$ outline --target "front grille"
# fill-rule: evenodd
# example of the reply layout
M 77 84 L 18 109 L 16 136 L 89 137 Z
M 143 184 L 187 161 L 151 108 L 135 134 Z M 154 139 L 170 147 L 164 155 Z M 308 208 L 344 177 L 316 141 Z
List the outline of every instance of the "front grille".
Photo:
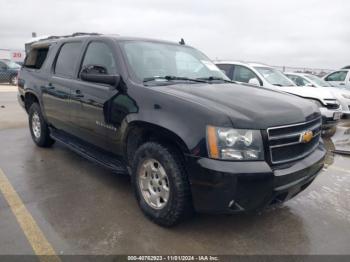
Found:
M 326 107 L 326 108 L 331 109 L 339 109 L 340 105 L 337 101 L 338 100 L 332 99 L 325 99 Z
M 272 164 L 277 164 L 284 163 L 297 160 L 307 156 L 315 150 L 319 143 L 321 132 L 321 118 L 317 118 L 310 121 L 290 125 L 275 127 L 267 128 L 269 146 L 270 156 Z M 312 140 L 306 143 L 301 142 L 300 139 L 301 135 L 307 131 L 313 131 L 313 136 Z

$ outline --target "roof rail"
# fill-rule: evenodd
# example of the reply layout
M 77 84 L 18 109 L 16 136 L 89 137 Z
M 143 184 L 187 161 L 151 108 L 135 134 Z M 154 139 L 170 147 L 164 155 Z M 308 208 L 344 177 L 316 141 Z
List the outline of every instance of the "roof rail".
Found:
M 102 35 L 98 33 L 89 33 L 81 32 L 77 32 L 70 35 L 56 36 L 55 35 L 46 37 L 47 38 L 38 39 L 40 40 L 34 41 L 37 42 L 47 40 L 57 39 L 64 38 L 72 37 L 85 36 L 93 36 Z
M 92 35 L 102 35 L 99 33 L 89 33 L 81 32 L 78 32 L 74 33 L 70 36 L 74 37 L 77 36 Z
M 32 44 L 39 43 L 43 41 L 58 39 L 65 38 L 83 36 L 97 36 L 102 34 L 96 33 L 89 33 L 81 32 L 77 32 L 70 35 L 56 36 L 44 36 L 43 38 L 37 37 L 25 43 L 25 50 L 27 54 L 30 51 L 31 47 Z

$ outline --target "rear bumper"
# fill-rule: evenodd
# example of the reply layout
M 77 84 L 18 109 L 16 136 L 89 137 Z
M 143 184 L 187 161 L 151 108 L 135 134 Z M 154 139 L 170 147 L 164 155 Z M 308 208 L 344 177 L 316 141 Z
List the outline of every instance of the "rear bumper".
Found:
M 306 188 L 314 179 L 323 166 L 326 152 L 322 143 L 318 148 L 310 155 L 303 159 L 280 168 L 273 169 L 265 161 L 247 162 L 240 162 L 222 161 L 204 158 L 196 159 L 189 159 L 188 166 L 194 207 L 198 212 L 225 213 L 246 212 L 260 210 L 267 206 L 285 201 L 291 198 Z

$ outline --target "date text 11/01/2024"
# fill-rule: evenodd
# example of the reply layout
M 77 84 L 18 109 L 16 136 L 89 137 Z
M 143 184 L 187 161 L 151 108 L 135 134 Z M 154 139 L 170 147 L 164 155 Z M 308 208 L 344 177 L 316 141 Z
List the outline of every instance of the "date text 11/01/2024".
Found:
M 198 255 L 194 256 L 190 255 L 188 256 L 174 255 L 161 256 L 156 255 L 158 256 L 128 256 L 127 259 L 129 261 L 218 261 L 220 260 L 218 256 L 206 255 Z

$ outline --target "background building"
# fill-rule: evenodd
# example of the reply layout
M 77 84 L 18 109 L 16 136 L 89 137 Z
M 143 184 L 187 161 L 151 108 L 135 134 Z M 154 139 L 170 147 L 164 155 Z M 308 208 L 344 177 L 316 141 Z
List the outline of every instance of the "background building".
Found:
M 4 49 L 0 49 L 0 59 L 7 59 L 11 60 L 15 62 L 23 63 L 25 56 L 25 52 L 22 50 L 18 50 Z

